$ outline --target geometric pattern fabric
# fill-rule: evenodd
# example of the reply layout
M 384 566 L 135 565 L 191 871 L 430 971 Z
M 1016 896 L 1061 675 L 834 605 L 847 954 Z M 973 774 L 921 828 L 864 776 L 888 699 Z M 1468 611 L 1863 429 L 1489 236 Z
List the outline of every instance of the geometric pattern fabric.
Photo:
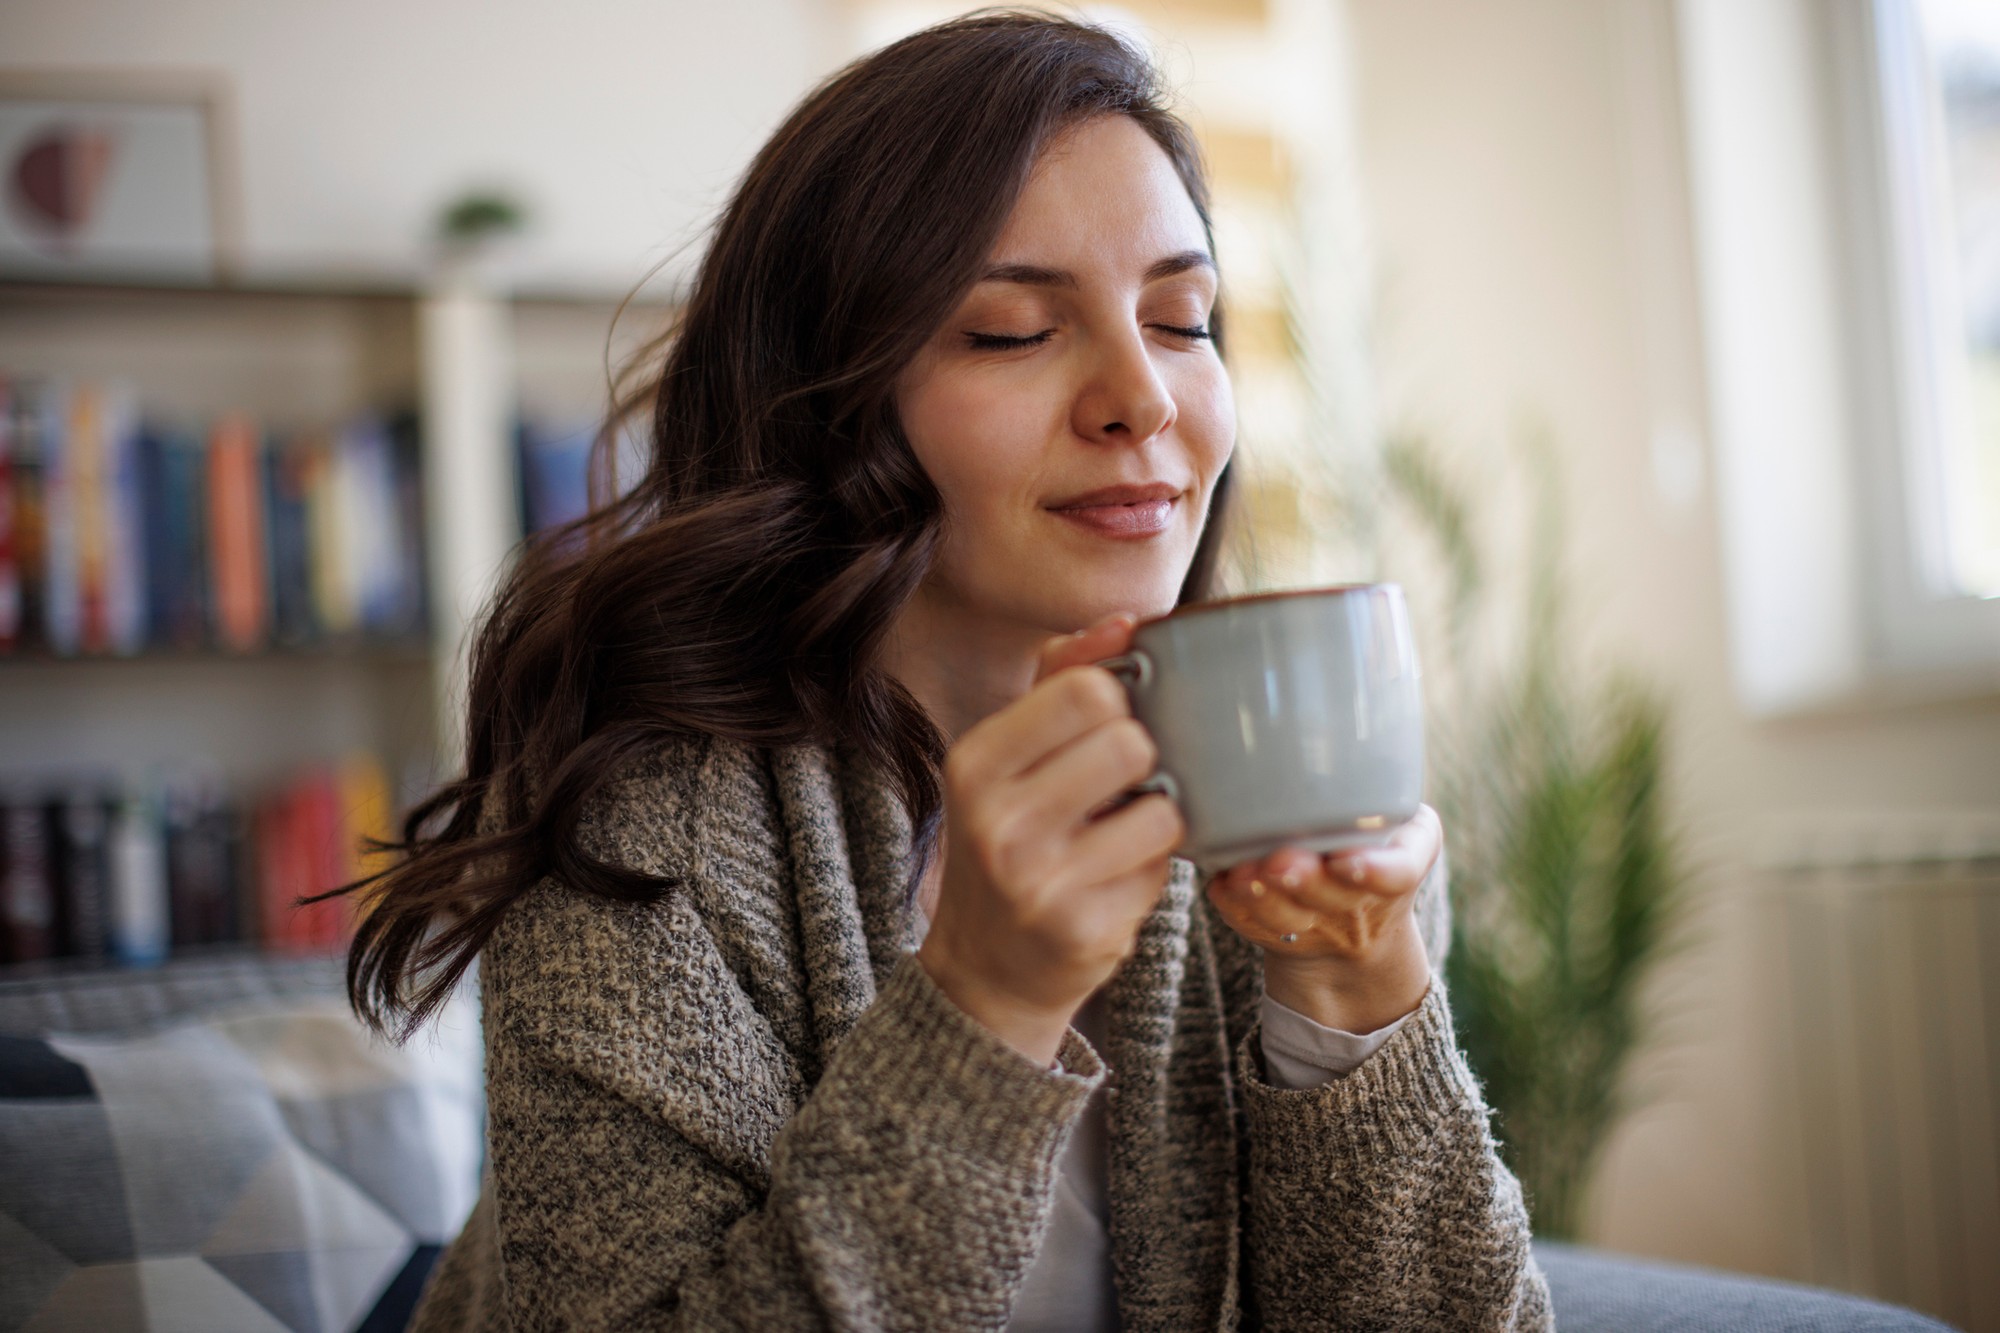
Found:
M 483 1148 L 483 1078 L 476 1006 L 462 991 L 427 1029 L 401 1048 L 372 1037 L 335 995 L 251 1002 L 140 1032 L 0 1036 L 0 1330 L 188 1330 L 203 1333 L 344 1333 L 402 1329 L 440 1249 L 458 1233 L 477 1196 Z

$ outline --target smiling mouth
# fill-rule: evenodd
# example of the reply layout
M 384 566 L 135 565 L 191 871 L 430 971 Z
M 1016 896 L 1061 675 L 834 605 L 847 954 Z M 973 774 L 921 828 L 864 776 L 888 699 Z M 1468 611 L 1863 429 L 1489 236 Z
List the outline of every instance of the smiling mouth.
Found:
M 1049 511 L 1088 531 L 1103 536 L 1117 538 L 1141 538 L 1156 535 L 1169 527 L 1179 496 L 1121 504 L 1104 504 L 1068 507 Z

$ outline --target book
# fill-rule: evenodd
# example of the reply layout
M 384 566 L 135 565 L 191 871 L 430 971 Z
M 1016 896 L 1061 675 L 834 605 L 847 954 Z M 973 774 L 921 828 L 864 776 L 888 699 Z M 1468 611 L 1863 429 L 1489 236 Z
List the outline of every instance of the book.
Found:
M 171 944 L 172 948 L 240 941 L 253 935 L 245 923 L 241 818 L 215 775 L 191 769 L 170 775 L 164 784 L 161 809 L 165 841 Z
M 108 834 L 107 944 L 112 960 L 126 966 L 154 966 L 166 959 L 170 941 L 170 925 L 166 849 L 156 801 L 139 786 L 128 787 L 114 803 Z
M 400 636 L 420 635 L 428 622 L 428 602 L 423 477 L 419 422 L 414 411 L 402 411 L 391 416 L 389 426 L 396 467 L 396 504 L 401 555 L 399 570 L 402 592 L 399 602 L 402 618 L 388 631 Z
M 388 778 L 380 763 L 367 752 L 355 752 L 342 761 L 337 774 L 339 807 L 342 818 L 341 838 L 344 855 L 341 883 L 353 883 L 388 868 L 395 861 L 393 852 L 371 850 L 371 842 L 390 842 L 396 837 L 393 806 Z M 374 904 L 373 886 L 368 890 L 358 891 L 349 915 L 358 922 Z
M 69 394 L 64 386 L 52 382 L 44 386 L 30 414 L 40 443 L 41 479 L 43 603 L 43 636 L 49 650 L 60 655 L 74 655 L 82 649 L 85 622 L 80 525 L 81 501 L 77 451 L 73 448 Z
M 103 639 L 100 650 L 131 656 L 145 646 L 148 637 L 147 574 L 145 556 L 145 498 L 142 489 L 139 424 L 130 391 L 120 385 L 101 390 L 98 396 L 100 442 L 103 464 Z
M 217 641 L 225 648 L 240 652 L 256 649 L 266 641 L 269 613 L 268 582 L 262 453 L 264 447 L 255 426 L 242 415 L 229 415 L 216 422 L 210 437 L 208 503 L 210 523 L 211 583 Z
M 306 873 L 302 894 L 319 894 L 348 882 L 349 853 L 346 843 L 347 824 L 341 809 L 339 785 L 335 774 L 329 767 L 316 767 L 303 774 L 294 787 L 295 831 L 302 844 L 301 861 Z M 349 901 L 342 897 L 296 907 L 298 934 L 303 947 L 314 950 L 335 949 L 345 941 Z
M 313 556 L 310 537 L 309 492 L 318 463 L 317 442 L 309 436 L 295 435 L 273 443 L 266 460 L 268 533 L 272 610 L 272 634 L 276 641 L 290 645 L 307 643 L 320 635 L 320 628 L 313 589 Z
M 146 641 L 158 647 L 187 650 L 206 646 L 208 640 L 209 596 L 205 524 L 206 450 L 201 440 L 183 429 L 154 422 L 144 426 L 135 443 L 140 488 L 143 562 L 146 588 Z
M 523 532 L 531 535 L 582 517 L 589 509 L 588 487 L 590 458 L 596 428 L 588 423 L 557 426 L 525 417 L 517 425 Z
M 60 955 L 100 960 L 110 954 L 110 807 L 102 792 L 84 783 L 56 793 L 44 807 L 49 829 L 50 862 L 56 901 L 57 925 Z
M 32 961 L 54 956 L 58 948 L 55 890 L 50 871 L 47 822 L 40 804 L 23 793 L 9 793 L 0 804 L 0 962 Z
M 43 630 L 45 593 L 44 424 L 42 403 L 46 390 L 39 382 L 17 378 L 9 381 L 6 405 L 10 480 L 8 505 L 11 523 L 16 595 L 18 599 L 14 636 L 0 650 L 17 651 L 37 641 Z
M 336 455 L 336 513 L 343 535 L 340 550 L 344 577 L 359 625 L 371 634 L 390 635 L 401 631 L 408 623 L 403 537 L 398 504 L 397 459 L 387 424 L 372 415 L 353 418 L 339 434 Z
M 349 882 L 338 793 L 332 773 L 320 765 L 303 771 L 261 803 L 257 821 L 260 905 L 263 915 L 262 943 L 268 948 L 289 953 L 322 952 L 339 946 L 347 937 L 348 906 L 345 897 L 301 905 L 297 900 Z
M 358 629 L 358 604 L 350 569 L 349 547 L 354 539 L 348 528 L 348 505 L 342 494 L 344 481 L 338 439 L 316 435 L 305 441 L 307 520 L 314 612 L 321 631 L 330 636 L 345 637 Z

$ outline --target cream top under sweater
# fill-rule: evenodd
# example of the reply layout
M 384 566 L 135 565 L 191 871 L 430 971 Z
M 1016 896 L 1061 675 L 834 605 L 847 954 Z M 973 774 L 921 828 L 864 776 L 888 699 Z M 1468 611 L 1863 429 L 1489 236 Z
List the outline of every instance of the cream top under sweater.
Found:
M 1110 1246 L 1104 1090 L 1100 1087 L 1092 1096 L 1061 1158 L 1049 1231 L 1026 1276 L 1007 1326 L 1008 1333 L 1116 1333 L 1119 1328 Z M 1262 1054 L 1275 1085 L 1298 1090 L 1319 1086 L 1354 1069 L 1398 1030 L 1408 1015 L 1364 1035 L 1327 1027 L 1264 994 L 1260 999 Z M 1101 990 L 1084 1003 L 1071 1024 L 1096 1050 L 1106 1049 L 1106 1018 Z M 918 938 L 928 931 L 929 919 L 918 909 Z

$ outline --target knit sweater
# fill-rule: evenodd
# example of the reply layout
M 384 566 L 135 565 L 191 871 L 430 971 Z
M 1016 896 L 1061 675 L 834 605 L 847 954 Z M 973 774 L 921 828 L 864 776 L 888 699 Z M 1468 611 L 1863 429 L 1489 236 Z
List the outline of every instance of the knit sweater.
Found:
M 1106 1085 L 1113 1269 L 1123 1329 L 1546 1329 L 1553 1325 L 1518 1183 L 1497 1157 L 1479 1087 L 1457 1050 L 1441 979 L 1389 1040 L 1353 1073 L 1324 1087 L 1289 1091 L 1265 1080 L 1256 1025 L 1261 957 L 1207 905 L 1192 864 L 1176 857 L 1163 895 L 1105 993 L 1108 1025 L 1101 1053 L 1072 1028 L 1053 1071 L 1028 1060 L 954 1006 L 914 957 L 917 911 L 903 893 L 911 824 L 887 777 L 858 756 L 817 746 L 755 747 L 706 736 L 672 740 L 628 767 L 586 807 L 579 836 L 587 853 L 676 881 L 657 903 L 615 903 L 547 877 L 509 908 L 480 957 L 488 1099 L 488 1169 L 479 1203 L 427 1282 L 415 1331 L 586 1328 L 685 1330 L 1000 1330 L 1047 1227 L 1059 1158 L 1094 1089 Z M 1419 908 L 1435 968 L 1449 931 L 1441 890 Z

